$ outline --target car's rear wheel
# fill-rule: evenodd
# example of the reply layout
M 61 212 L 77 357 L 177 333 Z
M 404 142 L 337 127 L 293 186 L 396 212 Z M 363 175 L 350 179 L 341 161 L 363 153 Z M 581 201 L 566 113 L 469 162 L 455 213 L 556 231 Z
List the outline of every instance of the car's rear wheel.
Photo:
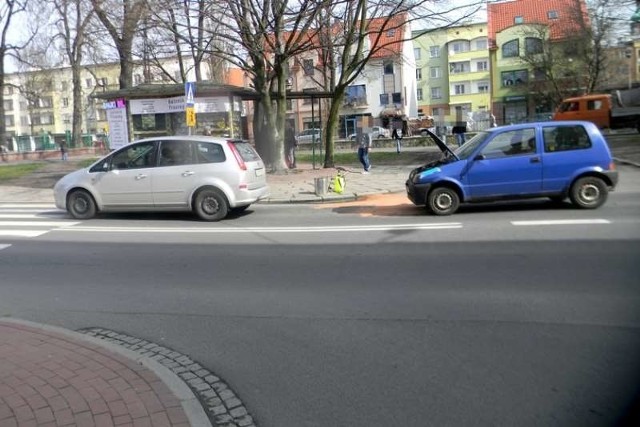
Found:
M 587 209 L 595 209 L 605 203 L 608 195 L 608 190 L 607 186 L 603 180 L 597 177 L 588 176 L 576 180 L 573 184 L 570 191 L 570 199 L 573 204 L 580 208 Z
M 71 216 L 77 219 L 89 219 L 95 216 L 96 210 L 96 204 L 91 194 L 84 190 L 74 190 L 67 196 L 67 209 Z
M 226 198 L 220 190 L 208 188 L 209 189 L 204 189 L 198 192 L 195 199 L 194 210 L 198 217 L 206 221 L 218 221 L 226 217 L 229 211 L 229 206 Z
M 427 198 L 427 209 L 433 214 L 441 216 L 450 215 L 456 212 L 460 203 L 459 197 L 455 190 L 447 187 L 435 187 L 429 194 Z

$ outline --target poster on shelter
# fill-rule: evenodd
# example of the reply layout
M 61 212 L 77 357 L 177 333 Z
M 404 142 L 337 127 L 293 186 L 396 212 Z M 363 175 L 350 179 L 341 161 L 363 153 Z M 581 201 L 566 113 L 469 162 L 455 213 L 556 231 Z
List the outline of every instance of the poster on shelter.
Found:
M 115 108 L 106 110 L 108 125 L 109 123 L 109 140 L 111 149 L 117 149 L 122 147 L 129 143 L 126 110 L 125 108 Z

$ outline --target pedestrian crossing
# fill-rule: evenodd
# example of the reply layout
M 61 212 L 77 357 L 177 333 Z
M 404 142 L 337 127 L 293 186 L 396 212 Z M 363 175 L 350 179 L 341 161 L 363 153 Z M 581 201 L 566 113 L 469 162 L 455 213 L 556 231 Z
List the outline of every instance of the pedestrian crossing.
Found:
M 70 218 L 66 212 L 58 209 L 52 204 L 28 203 L 0 203 L 0 239 L 4 237 L 17 238 L 31 238 L 40 236 L 47 233 L 53 229 L 70 227 L 81 223 Z M 4 243 L 0 240 L 0 248 Z

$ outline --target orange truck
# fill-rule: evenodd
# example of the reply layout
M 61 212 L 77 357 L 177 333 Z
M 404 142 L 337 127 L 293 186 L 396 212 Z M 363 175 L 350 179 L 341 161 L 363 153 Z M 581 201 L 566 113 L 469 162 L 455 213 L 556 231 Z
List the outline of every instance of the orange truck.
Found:
M 640 88 L 635 88 L 622 91 L 616 91 L 612 94 L 592 94 L 564 99 L 553 116 L 553 120 L 583 120 L 595 123 L 598 127 L 611 129 L 628 128 L 636 128 L 640 133 Z

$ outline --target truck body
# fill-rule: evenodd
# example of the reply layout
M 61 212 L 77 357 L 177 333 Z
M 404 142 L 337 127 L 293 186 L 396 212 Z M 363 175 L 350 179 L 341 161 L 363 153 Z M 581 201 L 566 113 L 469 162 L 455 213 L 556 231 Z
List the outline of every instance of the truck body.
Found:
M 563 101 L 558 108 L 553 117 L 554 120 L 583 120 L 595 123 L 598 127 L 611 129 L 628 128 L 636 128 L 640 133 L 640 88 L 636 88 L 623 91 L 616 91 L 612 94 L 593 94 L 576 97 L 568 98 Z

